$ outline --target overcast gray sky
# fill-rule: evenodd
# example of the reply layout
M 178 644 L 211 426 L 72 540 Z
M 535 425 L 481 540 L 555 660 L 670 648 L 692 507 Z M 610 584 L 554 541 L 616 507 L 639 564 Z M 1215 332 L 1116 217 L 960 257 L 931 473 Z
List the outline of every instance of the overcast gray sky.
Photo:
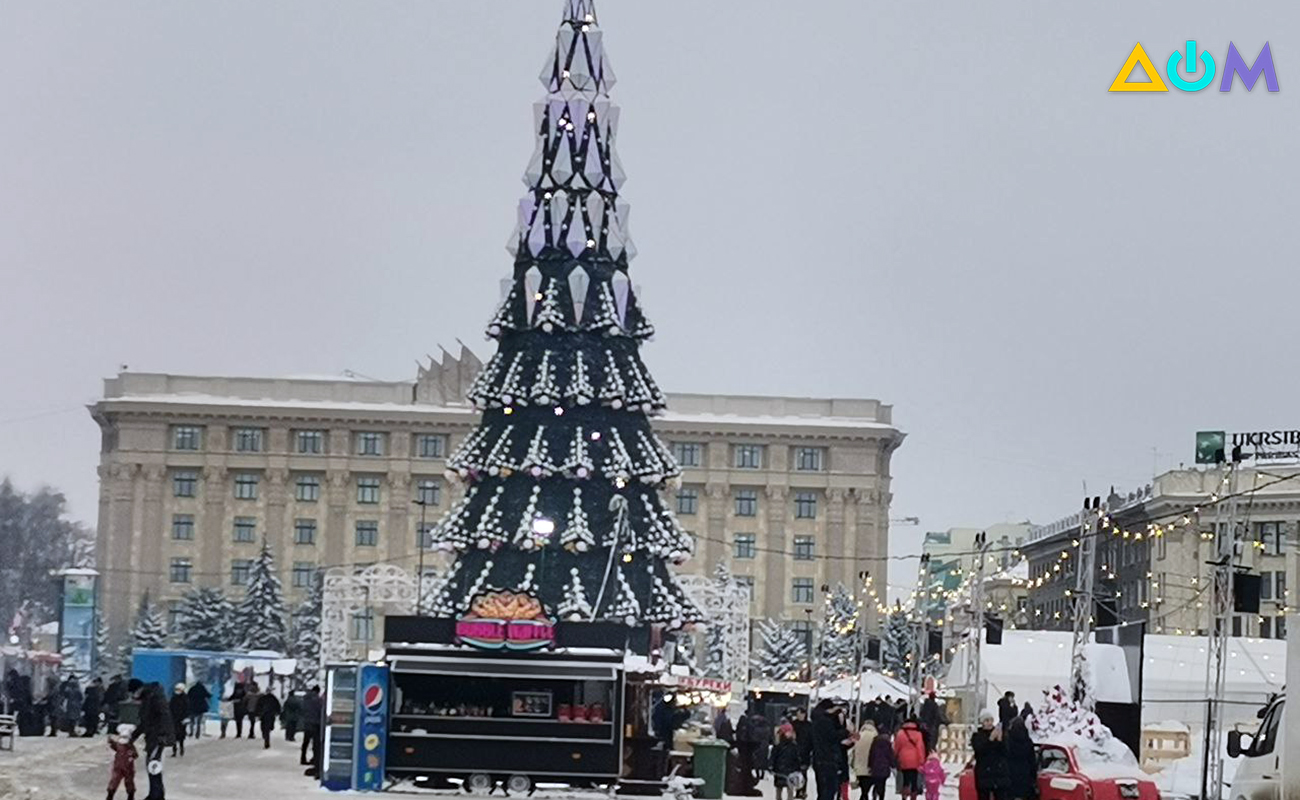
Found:
M 870 396 L 890 402 L 909 438 L 895 459 L 895 516 L 919 515 L 921 530 L 1060 516 L 1076 508 L 1082 488 L 1133 487 L 1191 455 L 1195 429 L 1297 426 L 1297 215 L 1297 102 L 1300 98 L 1300 5 L 1293 2 L 863 2 L 859 0 L 606 0 L 598 6 L 623 110 L 620 145 L 640 253 L 633 270 L 661 334 L 643 352 L 663 387 L 675 391 Z M 458 337 L 488 356 L 481 332 L 510 263 L 504 247 L 531 147 L 531 103 L 543 93 L 536 79 L 559 19 L 560 0 L 84 2 L 0 2 L 0 469 L 26 488 L 45 482 L 66 490 L 76 516 L 94 521 L 99 434 L 83 408 L 122 362 L 137 370 L 219 374 L 359 373 L 393 380 L 413 377 L 414 359 Z M 1231 39 L 1249 60 L 1270 40 L 1282 90 L 1118 95 L 1105 91 L 1138 39 L 1158 64 L 1194 37 L 1222 64 Z

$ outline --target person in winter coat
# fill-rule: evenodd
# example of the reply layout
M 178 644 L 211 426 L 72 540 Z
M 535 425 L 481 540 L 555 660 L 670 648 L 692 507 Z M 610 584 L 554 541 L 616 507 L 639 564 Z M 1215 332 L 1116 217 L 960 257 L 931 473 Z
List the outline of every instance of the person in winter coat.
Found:
M 799 708 L 795 710 L 792 725 L 800 760 L 802 781 L 795 793 L 796 800 L 804 800 L 807 796 L 807 774 L 812 762 L 812 728 L 805 709 Z
M 107 791 L 107 800 L 113 800 L 119 785 L 124 785 L 127 800 L 135 800 L 135 764 L 138 754 L 134 745 L 129 742 L 127 729 L 131 726 L 123 725 L 117 734 L 110 732 L 107 742 L 114 754 Z
M 189 689 L 187 694 L 188 702 L 188 713 L 190 721 L 190 736 L 197 739 L 202 735 L 203 728 L 206 717 L 211 711 L 210 705 L 212 694 L 201 681 L 196 681 Z
M 253 709 L 255 716 L 260 720 L 264 749 L 270 749 L 271 734 L 277 717 L 282 713 L 282 705 L 276 696 L 271 691 L 259 694 L 256 704 Z
M 975 783 L 978 800 L 1007 800 L 1005 793 L 1009 780 L 1009 770 L 1003 733 L 1001 726 L 996 724 L 996 717 L 992 711 L 984 710 L 979 716 L 980 728 L 972 736 L 971 744 L 975 762 Z
M 319 686 L 313 686 L 304 697 L 302 708 L 302 724 L 303 738 L 300 757 L 300 765 L 315 765 L 317 758 L 321 728 L 322 704 Z M 309 745 L 312 753 L 311 761 L 306 760 Z
M 870 752 L 878 733 L 873 722 L 869 720 L 864 722 L 859 731 L 859 738 L 854 744 L 850 753 L 850 774 L 855 777 L 860 790 L 860 800 L 868 800 L 868 794 L 871 788 L 870 767 Z
M 128 692 L 139 704 L 139 723 L 132 732 L 129 741 L 132 745 L 138 738 L 144 737 L 146 762 L 150 789 L 146 800 L 165 800 L 165 791 L 162 764 L 164 748 L 172 743 L 175 731 L 166 697 L 161 686 L 156 682 L 145 685 L 138 679 L 132 678 L 127 685 Z M 156 762 L 156 767 L 149 766 Z
M 891 735 L 887 730 L 877 734 L 870 747 L 868 758 L 868 774 L 872 800 L 884 800 L 888 782 L 896 766 L 896 760 Z
M 91 682 L 85 691 L 81 709 L 82 713 L 82 724 L 85 729 L 84 737 L 91 738 L 98 732 L 103 695 L 104 691 L 102 678 L 96 677 Z
M 243 706 L 246 714 L 249 718 L 249 730 L 247 738 L 254 740 L 257 717 L 257 712 L 256 710 L 261 694 L 258 684 L 255 682 L 250 682 L 247 687 L 245 694 Z M 238 720 L 237 722 L 237 732 L 238 730 Z
M 925 794 L 926 800 L 939 800 L 941 788 L 946 779 L 947 775 L 937 753 L 932 752 L 921 769 L 922 778 L 925 788 Z
M 769 766 L 769 758 L 773 737 L 773 727 L 767 717 L 754 709 L 749 716 L 753 766 L 756 779 L 762 780 Z
M 715 738 L 721 740 L 734 747 L 736 743 L 736 739 L 734 729 L 729 717 L 725 708 L 721 708 L 715 717 L 713 726 Z
M 770 756 L 770 766 L 774 780 L 776 800 L 792 800 L 792 792 L 797 790 L 791 786 L 791 776 L 801 776 L 803 768 L 793 725 L 786 722 L 777 728 L 777 743 L 772 748 Z M 795 783 L 802 783 L 801 779 Z
M 187 726 L 186 722 L 189 716 L 189 700 L 183 683 L 177 683 L 174 687 L 173 694 L 168 705 L 169 711 L 174 727 L 174 738 L 172 744 L 172 757 L 184 756 L 184 745 L 187 732 Z
M 817 789 L 816 800 L 836 800 L 841 786 L 841 771 L 845 769 L 846 747 L 853 745 L 853 737 L 834 712 L 831 699 L 822 699 L 814 709 L 812 716 L 813 752 L 812 757 Z
M 1015 697 L 1014 692 L 1008 691 L 998 702 L 998 721 L 1005 732 L 1011 720 L 1018 716 L 1019 712 L 1019 708 Z
M 303 698 L 302 692 L 292 692 L 288 698 L 284 701 L 281 722 L 284 729 L 286 741 L 293 742 L 300 727 Z
M 922 728 L 926 736 L 927 750 L 933 750 L 938 740 L 940 727 L 948 725 L 949 721 L 944 710 L 939 704 L 934 693 L 930 692 L 922 704 L 918 717 Z
M 246 696 L 246 685 L 242 682 L 236 682 L 225 702 L 230 703 L 231 717 L 235 720 L 236 731 L 235 738 L 241 738 L 244 719 L 247 715 Z
M 894 749 L 898 768 L 901 773 L 901 793 L 904 800 L 915 800 L 921 791 L 920 769 L 924 762 L 927 754 L 926 739 L 915 717 L 910 717 L 900 728 L 894 740 Z
M 1008 779 L 1006 793 L 1011 800 L 1035 800 L 1038 795 L 1037 779 L 1038 763 L 1035 747 L 1024 720 L 1018 717 L 1012 720 L 1005 734 L 1005 745 Z
M 58 706 L 58 726 L 70 736 L 76 736 L 76 726 L 83 713 L 82 709 L 84 697 L 80 685 L 74 677 L 68 677 L 60 688 Z
M 874 721 L 878 732 L 888 732 L 892 734 L 896 727 L 894 724 L 894 704 L 889 695 L 877 700 L 876 704 Z
M 757 796 L 754 759 L 756 744 L 752 717 L 748 714 L 742 713 L 735 727 L 735 736 L 736 742 L 734 750 L 736 757 L 736 787 L 728 793 L 744 796 Z
M 102 697 L 102 704 L 106 729 L 110 734 L 116 730 L 117 723 L 119 716 L 119 704 L 126 698 L 125 684 L 120 674 L 116 674 L 111 677 Z

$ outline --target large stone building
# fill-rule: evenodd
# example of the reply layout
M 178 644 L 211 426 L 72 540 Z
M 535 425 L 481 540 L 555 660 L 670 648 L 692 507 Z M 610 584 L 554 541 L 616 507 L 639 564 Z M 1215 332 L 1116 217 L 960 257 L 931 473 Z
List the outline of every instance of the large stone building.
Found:
M 1107 523 L 1098 537 L 1094 578 L 1098 618 L 1102 624 L 1144 622 L 1150 633 L 1193 635 L 1211 630 L 1212 562 L 1216 557 L 1215 532 L 1228 529 L 1229 503 L 1213 501 L 1228 494 L 1219 469 L 1183 469 L 1164 473 L 1138 492 L 1108 497 Z M 1234 615 L 1230 623 L 1232 636 L 1285 639 L 1285 618 L 1297 572 L 1295 541 L 1300 511 L 1300 466 L 1280 465 L 1263 468 L 1243 467 L 1237 472 L 1238 518 L 1245 536 L 1237 566 L 1261 579 L 1261 613 Z M 1078 512 L 1051 524 L 1033 528 L 1023 550 L 1029 561 L 1029 600 L 1034 627 L 1070 630 L 1079 524 Z
M 291 598 L 300 597 L 318 568 L 387 562 L 415 569 L 421 510 L 431 527 L 461 490 L 444 476 L 446 458 L 473 427 L 478 415 L 463 398 L 482 364 L 465 348 L 457 358 L 445 353 L 411 381 L 387 382 L 342 378 L 276 379 L 125 373 L 106 380 L 104 397 L 90 408 L 102 430 L 100 503 L 97 548 L 109 627 L 120 636 L 144 592 L 174 612 L 183 593 L 197 585 L 218 586 L 236 597 L 264 538 L 270 544 Z M 684 568 L 702 574 L 724 560 L 753 590 L 752 614 L 805 626 L 822 607 L 822 588 L 869 571 L 875 586 L 885 587 L 891 456 L 905 436 L 891 423 L 891 407 L 874 400 L 670 394 L 669 412 L 653 422 L 684 468 L 682 485 L 670 501 L 682 524 L 697 540 L 697 555 Z

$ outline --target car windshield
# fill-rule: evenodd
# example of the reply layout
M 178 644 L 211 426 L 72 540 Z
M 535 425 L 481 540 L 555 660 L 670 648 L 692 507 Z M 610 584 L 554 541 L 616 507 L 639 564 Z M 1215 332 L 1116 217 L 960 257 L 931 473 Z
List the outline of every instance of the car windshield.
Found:
M 1039 772 L 1066 773 L 1070 772 L 1070 763 L 1067 754 L 1061 749 L 1053 747 L 1043 747 L 1039 753 Z

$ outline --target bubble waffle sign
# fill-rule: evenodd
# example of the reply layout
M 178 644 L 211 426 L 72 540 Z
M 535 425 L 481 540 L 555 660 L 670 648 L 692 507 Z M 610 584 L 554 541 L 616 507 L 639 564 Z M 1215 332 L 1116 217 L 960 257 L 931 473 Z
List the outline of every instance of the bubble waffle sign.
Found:
M 494 592 L 477 597 L 472 603 L 469 613 L 456 622 L 456 637 L 459 642 L 483 649 L 535 650 L 551 645 L 554 640 L 554 623 L 546 614 L 539 600 L 531 595 L 509 592 Z

